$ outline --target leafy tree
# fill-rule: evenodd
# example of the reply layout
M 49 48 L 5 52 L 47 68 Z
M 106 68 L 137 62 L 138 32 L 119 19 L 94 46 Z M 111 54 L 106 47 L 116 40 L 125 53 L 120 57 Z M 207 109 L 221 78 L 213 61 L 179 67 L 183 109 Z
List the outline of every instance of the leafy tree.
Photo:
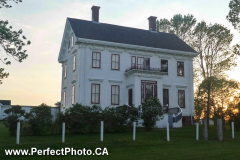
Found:
M 12 1 L 18 4 L 20 2 L 22 2 L 22 0 L 1 0 L 0 3 L 0 8 L 5 8 L 3 7 L 8 8 L 10 8 L 13 7 L 6 2 Z
M 147 98 L 149 99 L 145 99 L 145 100 L 142 104 L 142 113 L 141 118 L 143 119 L 143 123 L 142 123 L 145 128 L 146 131 L 151 131 L 154 126 L 156 125 L 156 121 L 163 117 L 163 109 L 161 104 L 159 100 L 160 99 L 154 98 Z
M 24 116 L 25 111 L 19 106 L 11 106 L 10 108 L 5 110 L 4 113 L 8 114 L 7 115 L 6 119 L 5 117 L 4 120 L 4 125 L 8 128 L 9 132 L 9 133 L 11 136 L 15 136 L 16 134 L 17 126 L 17 122 L 19 122 L 21 117 Z
M 237 55 L 239 55 L 239 45 L 235 45 L 232 47 L 230 47 L 231 41 L 232 43 L 233 36 L 227 28 L 222 25 L 218 24 L 211 24 L 207 25 L 204 21 L 197 23 L 195 18 L 191 15 L 183 16 L 179 15 L 175 15 L 168 23 L 165 19 L 159 21 L 162 22 L 161 26 L 165 26 L 165 28 L 171 28 L 166 30 L 169 33 L 173 33 L 181 38 L 194 49 L 200 54 L 194 59 L 194 76 L 195 82 L 201 83 L 201 81 L 208 79 L 204 82 L 207 90 L 207 100 L 206 102 L 207 108 L 206 115 L 208 124 L 209 122 L 210 109 L 211 97 L 211 87 L 213 82 L 211 77 L 218 77 L 216 78 L 226 77 L 226 71 L 228 71 L 235 67 L 237 63 L 236 64 Z M 186 17 L 185 19 L 182 17 Z
M 238 104 L 234 104 L 230 103 L 227 108 L 226 113 L 226 115 L 230 116 L 229 117 L 228 123 L 231 124 L 231 122 L 234 122 L 234 127 L 236 130 L 240 130 L 240 101 Z
M 25 119 L 27 122 L 29 126 L 30 127 L 26 127 L 27 132 L 33 135 L 41 135 L 50 131 L 50 129 L 52 125 L 52 120 L 51 107 L 43 103 L 37 107 L 32 108 L 29 113 L 27 113 L 24 115 Z
M 10 65 L 11 63 L 10 59 L 8 58 L 10 57 L 14 59 L 19 62 L 21 62 L 25 59 L 26 59 L 28 55 L 25 53 L 28 52 L 24 49 L 22 48 L 26 45 L 30 45 L 31 42 L 29 40 L 28 42 L 26 38 L 23 34 L 22 36 L 23 31 L 21 29 L 18 31 L 14 31 L 12 28 L 12 26 L 8 26 L 9 22 L 6 20 L 7 21 L 0 20 L 0 45 L 2 49 L 1 51 L 7 53 L 3 55 L 1 55 L 0 60 L 3 64 Z M 0 68 L 0 83 L 1 85 L 2 81 L 1 79 L 6 78 L 9 76 L 9 73 L 4 72 L 4 68 Z M 0 2 L 0 8 L 6 7 L 7 8 L 11 8 L 11 6 L 7 3 L 11 0 L 2 0 Z M 12 0 L 13 2 L 17 3 L 22 2 L 22 0 Z
M 66 129 L 73 133 L 81 133 L 88 132 L 92 133 L 97 131 L 95 130 L 99 131 L 99 126 L 101 118 L 101 113 L 100 115 L 101 110 L 102 110 L 100 106 L 97 106 L 95 105 L 91 107 L 92 106 L 84 106 L 78 103 L 67 109 L 66 110 L 64 114 L 64 119 L 62 116 L 62 120 L 65 120 L 66 125 Z
M 227 18 L 227 19 L 234 27 L 236 29 L 240 31 L 240 0 L 231 0 L 229 4 L 230 11 L 229 12 L 226 18 Z

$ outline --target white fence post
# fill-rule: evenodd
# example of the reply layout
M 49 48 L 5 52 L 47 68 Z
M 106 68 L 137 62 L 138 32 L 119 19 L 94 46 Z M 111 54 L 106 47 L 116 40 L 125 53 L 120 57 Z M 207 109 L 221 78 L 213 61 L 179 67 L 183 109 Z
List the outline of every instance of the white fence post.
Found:
M 63 122 L 62 125 L 62 143 L 65 143 L 65 122 Z
M 101 130 L 100 137 L 100 141 L 103 141 L 103 131 L 104 125 L 104 121 L 101 121 Z
M 199 123 L 196 123 L 196 140 L 199 140 Z
M 135 140 L 136 130 L 136 122 L 133 122 L 133 140 Z
M 235 138 L 234 135 L 234 122 L 231 122 L 232 130 L 232 138 L 234 139 Z
M 169 130 L 169 123 L 167 121 L 167 141 L 170 141 Z
M 16 144 L 19 144 L 20 138 L 20 122 L 17 122 L 17 131 L 16 140 Z

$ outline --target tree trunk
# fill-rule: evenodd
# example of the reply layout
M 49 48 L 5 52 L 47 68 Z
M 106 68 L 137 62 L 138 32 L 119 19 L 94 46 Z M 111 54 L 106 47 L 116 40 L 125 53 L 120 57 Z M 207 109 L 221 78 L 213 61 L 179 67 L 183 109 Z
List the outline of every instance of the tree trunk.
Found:
M 209 126 L 209 122 L 210 108 L 210 101 L 211 87 L 211 81 L 209 81 L 207 85 L 208 98 L 207 105 L 207 126 Z

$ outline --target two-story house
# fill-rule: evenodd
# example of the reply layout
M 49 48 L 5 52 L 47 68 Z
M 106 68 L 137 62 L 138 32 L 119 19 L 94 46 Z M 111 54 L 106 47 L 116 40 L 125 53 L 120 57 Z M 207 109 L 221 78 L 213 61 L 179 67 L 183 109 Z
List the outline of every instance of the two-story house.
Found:
M 145 98 L 152 97 L 158 97 L 165 110 L 164 120 L 157 123 L 157 127 L 165 127 L 166 123 L 169 119 L 168 115 L 174 112 L 176 117 L 181 111 L 181 117 L 174 121 L 179 121 L 177 126 L 182 126 L 182 123 L 190 124 L 192 120 L 194 112 L 193 81 L 193 58 L 199 54 L 175 35 L 166 33 L 156 32 L 156 17 L 151 16 L 148 18 L 149 24 L 149 30 L 145 30 L 103 23 L 99 22 L 99 6 L 92 6 L 92 21 L 77 19 L 67 18 L 58 60 L 62 64 L 61 111 L 62 111 L 76 103 L 80 103 L 84 105 L 100 105 L 103 109 L 108 106 L 115 107 L 126 104 L 133 106 L 138 107 Z

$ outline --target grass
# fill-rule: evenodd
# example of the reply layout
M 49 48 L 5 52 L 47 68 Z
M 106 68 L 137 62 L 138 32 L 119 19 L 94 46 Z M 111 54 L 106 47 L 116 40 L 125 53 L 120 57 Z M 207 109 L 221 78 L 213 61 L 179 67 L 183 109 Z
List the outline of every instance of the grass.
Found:
M 62 144 L 61 141 L 61 135 L 28 136 L 21 136 L 20 141 L 20 145 L 16 145 L 16 138 L 9 136 L 7 130 L 0 120 L 0 160 L 7 159 L 13 160 L 30 159 L 50 159 L 52 160 L 61 158 L 62 159 L 71 159 L 69 160 L 78 159 L 103 159 L 126 160 L 130 159 L 133 160 L 138 159 L 136 160 L 174 159 L 182 159 L 186 160 L 191 159 L 240 159 L 240 154 L 239 150 L 240 146 L 240 132 L 235 131 L 235 139 L 231 139 L 231 131 L 229 127 L 224 132 L 224 141 L 221 142 L 217 141 L 217 132 L 215 126 L 210 126 L 209 133 L 209 141 L 201 141 L 201 125 L 199 136 L 200 140 L 196 142 L 196 133 L 195 126 L 187 126 L 182 128 L 170 130 L 170 142 L 166 141 L 166 129 L 156 129 L 150 132 L 147 132 L 142 129 L 137 129 L 136 136 L 136 141 L 132 141 L 132 132 L 118 133 L 104 133 L 104 142 L 100 142 L 100 134 L 82 134 L 78 135 L 70 134 L 66 134 L 66 143 Z M 72 147 L 75 149 L 82 149 L 84 148 L 94 150 L 98 147 L 102 148 L 106 147 L 109 154 L 108 156 L 57 156 L 5 156 L 5 149 L 30 149 L 31 147 L 35 147 L 39 149 L 45 149 L 49 147 L 52 149 L 60 149 L 66 147 Z

